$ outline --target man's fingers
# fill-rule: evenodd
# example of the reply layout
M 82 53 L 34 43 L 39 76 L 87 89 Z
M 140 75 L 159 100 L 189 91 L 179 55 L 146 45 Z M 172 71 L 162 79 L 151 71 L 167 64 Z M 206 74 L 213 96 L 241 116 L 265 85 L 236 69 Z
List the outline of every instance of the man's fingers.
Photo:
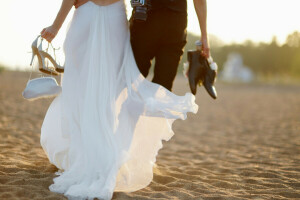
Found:
M 206 58 L 209 58 L 210 54 L 210 50 L 208 49 L 206 49 L 205 54 Z
M 201 55 L 206 58 L 208 58 L 207 54 L 204 52 L 202 52 Z
M 202 55 L 207 58 L 210 56 L 210 49 L 208 45 L 206 44 L 208 43 L 203 43 L 202 50 Z
M 201 52 L 202 56 L 205 56 L 203 57 L 208 58 L 210 54 L 209 48 L 205 48 L 203 47 Z

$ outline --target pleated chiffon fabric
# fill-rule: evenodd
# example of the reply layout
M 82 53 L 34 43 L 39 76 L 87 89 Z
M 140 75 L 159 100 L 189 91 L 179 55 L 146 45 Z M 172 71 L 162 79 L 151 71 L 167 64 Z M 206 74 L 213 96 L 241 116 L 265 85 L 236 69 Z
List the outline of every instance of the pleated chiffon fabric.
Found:
M 106 6 L 100 6 L 90 1 L 76 9 L 70 22 L 64 43 L 65 63 L 65 70 L 62 82 L 62 93 L 54 99 L 47 111 L 41 130 L 41 145 L 49 159 L 59 170 L 53 184 L 49 187 L 51 191 L 64 194 L 70 199 L 111 199 L 114 191 L 132 192 L 145 187 L 150 183 L 153 177 L 153 166 L 156 161 L 157 154 L 162 145 L 162 140 L 168 140 L 173 136 L 172 123 L 177 119 L 186 119 L 188 112 L 196 113 L 198 109 L 193 95 L 187 92 L 185 96 L 177 96 L 161 86 L 145 79 L 139 71 L 135 62 L 130 43 L 130 36 L 124 2 L 122 1 Z

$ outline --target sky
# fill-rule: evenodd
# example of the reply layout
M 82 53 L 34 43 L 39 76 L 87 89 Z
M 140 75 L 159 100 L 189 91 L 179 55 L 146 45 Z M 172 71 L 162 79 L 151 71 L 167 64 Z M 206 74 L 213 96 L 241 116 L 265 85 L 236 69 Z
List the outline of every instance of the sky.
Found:
M 300 0 L 211 0 L 207 0 L 207 8 L 208 12 L 207 21 L 207 28 L 208 34 L 214 35 L 220 39 L 225 43 L 241 43 L 246 40 L 251 40 L 255 42 L 270 42 L 273 36 L 276 36 L 280 44 L 284 43 L 287 35 L 295 31 L 300 31 Z M 0 0 L 1 4 L 0 9 L 0 64 L 17 69 L 28 69 L 31 56 L 31 43 L 44 27 L 51 25 L 60 7 L 62 0 Z M 197 17 L 193 4 L 193 0 L 188 0 L 188 31 L 200 36 L 200 30 Z M 67 26 L 75 9 L 73 8 L 69 14 L 65 22 L 57 36 L 53 41 L 54 47 L 62 47 L 66 31 Z M 128 19 L 132 10 L 129 4 L 130 0 L 125 0 L 128 11 Z

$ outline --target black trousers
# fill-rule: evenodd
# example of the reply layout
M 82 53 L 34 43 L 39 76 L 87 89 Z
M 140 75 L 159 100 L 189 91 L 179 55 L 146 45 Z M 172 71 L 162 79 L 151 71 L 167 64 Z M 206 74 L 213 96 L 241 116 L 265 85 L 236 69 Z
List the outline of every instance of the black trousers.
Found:
M 181 59 L 183 53 L 183 49 L 187 41 L 186 40 L 187 33 L 186 29 L 187 25 L 187 13 L 176 12 L 166 8 L 162 9 L 148 11 L 147 22 L 141 22 L 134 20 L 131 17 L 130 21 L 131 43 L 136 62 L 141 73 L 146 77 L 148 75 L 152 59 L 155 58 L 154 76 L 152 82 L 159 84 L 171 91 L 172 87 L 177 71 L 178 65 Z

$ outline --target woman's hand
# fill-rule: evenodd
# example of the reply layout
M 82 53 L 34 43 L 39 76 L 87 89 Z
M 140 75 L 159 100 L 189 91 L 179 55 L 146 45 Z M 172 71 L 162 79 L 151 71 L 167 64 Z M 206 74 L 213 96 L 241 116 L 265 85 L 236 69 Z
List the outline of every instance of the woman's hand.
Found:
M 57 34 L 59 30 L 59 29 L 53 26 L 53 25 L 48 27 L 47 27 L 42 30 L 41 33 L 41 37 L 45 38 L 48 42 L 50 42 L 54 39 Z
M 62 3 L 61 7 L 52 25 L 48 27 L 43 29 L 41 32 L 41 37 L 45 38 L 48 42 L 50 42 L 54 39 L 62 25 L 64 21 L 72 7 L 75 1 L 76 0 L 63 0 Z

